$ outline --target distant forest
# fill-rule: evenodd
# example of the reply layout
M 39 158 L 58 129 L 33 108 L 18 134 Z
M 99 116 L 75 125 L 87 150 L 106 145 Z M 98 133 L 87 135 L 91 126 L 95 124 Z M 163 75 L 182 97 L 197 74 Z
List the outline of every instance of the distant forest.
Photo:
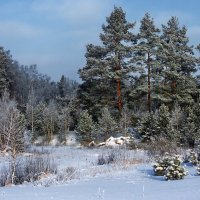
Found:
M 134 128 L 136 135 L 143 142 L 150 142 L 163 140 L 167 143 L 172 141 L 179 145 L 194 147 L 200 139 L 200 106 L 199 102 L 200 86 L 200 78 L 198 74 L 200 45 L 194 46 L 190 44 L 186 26 L 180 26 L 178 18 L 173 16 L 167 23 L 158 28 L 148 12 L 141 20 L 138 34 L 135 30 L 135 22 L 127 22 L 126 14 L 121 7 L 114 7 L 114 9 L 106 19 L 106 23 L 102 25 L 102 33 L 99 34 L 101 45 L 87 44 L 85 53 L 86 65 L 79 69 L 78 73 L 82 81 L 80 84 L 63 75 L 58 82 L 52 81 L 50 77 L 39 73 L 35 65 L 29 66 L 24 66 L 13 60 L 10 52 L 0 47 L 0 116 L 0 141 L 1 147 L 7 143 L 5 126 L 10 122 L 9 114 L 15 111 L 6 109 L 15 107 L 20 114 L 16 121 L 16 127 L 22 126 L 25 130 L 29 130 L 33 141 L 39 136 L 44 136 L 49 143 L 54 135 L 58 135 L 63 142 L 70 130 L 76 130 L 81 141 L 88 142 L 105 140 L 120 133 L 126 136 L 131 134 L 130 128 Z M 22 124 L 20 115 L 24 119 Z

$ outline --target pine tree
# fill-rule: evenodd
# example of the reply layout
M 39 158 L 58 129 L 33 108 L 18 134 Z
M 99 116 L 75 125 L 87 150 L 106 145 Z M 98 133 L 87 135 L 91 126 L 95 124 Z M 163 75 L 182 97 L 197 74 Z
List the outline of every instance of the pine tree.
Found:
M 146 113 L 139 121 L 138 124 L 138 128 L 137 128 L 139 133 L 140 133 L 142 140 L 142 142 L 148 142 L 153 140 L 157 137 L 156 133 L 157 135 L 157 119 L 156 115 L 153 112 L 149 113 L 150 112 Z
M 85 110 L 80 113 L 80 115 L 79 120 L 77 125 L 77 129 L 78 133 L 82 134 L 81 135 L 81 139 L 85 141 L 90 142 L 93 140 L 93 136 L 92 135 L 94 128 L 94 123 L 92 117 L 88 112 L 89 111 Z
M 111 115 L 111 114 L 108 109 L 107 107 L 106 107 L 102 109 L 101 117 L 99 117 L 98 122 L 98 127 L 101 134 L 102 135 L 103 135 L 105 142 L 112 134 L 116 134 L 116 132 L 118 129 L 117 123 L 115 121 Z
M 173 139 L 171 138 L 170 127 L 170 119 L 171 117 L 169 112 L 169 108 L 163 104 L 162 104 L 159 109 L 158 112 L 157 121 L 157 125 L 156 130 L 157 134 L 156 135 L 160 136 L 158 137 L 163 137 L 169 139 Z
M 199 113 L 200 109 L 199 105 L 197 105 L 193 107 L 194 108 L 188 107 L 187 112 L 187 116 L 182 127 L 181 128 L 181 142 L 185 145 L 194 148 L 195 144 L 195 141 L 199 139 L 200 137 L 200 132 L 199 117 L 200 117 Z
M 129 31 L 134 27 L 134 23 L 128 23 L 126 20 L 125 14 L 122 9 L 123 8 L 114 7 L 114 10 L 109 17 L 106 18 L 107 24 L 102 26 L 103 32 L 100 36 L 103 45 L 101 46 L 87 45 L 87 51 L 86 56 L 87 62 L 86 66 L 81 70 L 78 71 L 82 79 L 89 82 L 89 84 L 85 84 L 86 88 L 90 84 L 98 86 L 100 90 L 96 90 L 101 92 L 96 94 L 102 95 L 104 101 L 110 102 L 109 101 L 110 98 L 112 103 L 112 108 L 117 107 L 121 113 L 123 100 L 122 97 L 122 86 L 124 82 L 125 77 L 130 73 L 131 69 L 130 65 L 128 63 L 128 59 L 130 59 L 131 51 L 131 42 L 134 38 L 134 35 Z M 112 90 L 110 90 L 111 87 L 115 88 L 116 92 L 112 95 Z M 102 101 L 100 98 L 100 104 L 102 105 Z M 107 104 L 103 103 L 103 107 Z M 96 103 L 98 100 L 94 99 Z M 95 97 L 95 95 L 92 96 Z
M 82 69 L 79 70 L 80 77 L 81 77 L 84 82 L 80 85 L 77 94 L 79 101 L 79 103 L 82 108 L 83 109 L 87 109 L 89 113 L 93 115 L 95 120 L 97 120 L 98 116 L 100 116 L 100 112 L 101 108 L 106 106 L 113 107 L 114 101 L 113 97 L 115 93 L 110 89 L 115 86 L 108 76 L 108 70 L 105 68 L 107 67 L 106 62 L 104 59 L 107 53 L 104 48 L 90 44 L 88 46 L 87 44 L 86 61 L 87 61 L 86 66 Z
M 44 124 L 43 123 L 44 119 L 44 115 L 43 114 L 45 109 L 47 105 L 45 103 L 39 102 L 38 104 L 33 111 L 33 118 L 27 118 L 28 120 L 27 122 L 29 127 L 33 126 L 31 124 L 33 123 L 34 129 L 33 135 L 32 135 L 34 140 L 35 139 L 39 136 L 45 136 L 45 132 L 42 130 L 44 130 L 43 128 Z M 31 119 L 33 119 L 33 121 L 32 123 Z
M 11 81 L 8 76 L 8 71 L 13 62 L 9 51 L 5 51 L 3 47 L 0 47 L 0 97 L 1 97 L 3 93 L 6 88 L 8 89 L 9 83 Z
M 134 47 L 133 52 L 134 52 L 134 56 L 132 60 L 137 65 L 143 68 L 147 68 L 147 84 L 146 83 L 147 103 L 149 112 L 151 112 L 152 108 L 152 90 L 153 90 L 152 86 L 152 82 L 153 78 L 155 81 L 155 73 L 157 69 L 159 66 L 158 60 L 156 59 L 159 52 L 160 51 L 158 51 L 161 45 L 159 34 L 160 30 L 159 29 L 155 27 L 153 19 L 152 19 L 148 13 L 146 13 L 144 17 L 141 21 L 140 31 L 138 35 L 138 44 Z M 143 70 L 144 73 L 146 70 Z
M 162 54 L 159 54 L 159 58 L 162 64 L 162 69 L 163 83 L 165 90 L 163 95 L 169 103 L 169 99 L 171 104 L 175 104 L 176 101 L 180 104 L 189 104 L 193 101 L 192 94 L 196 93 L 195 86 L 192 90 L 192 88 L 195 84 L 191 74 L 196 71 L 196 59 L 193 52 L 193 47 L 188 45 L 189 39 L 186 34 L 187 34 L 187 30 L 185 26 L 179 28 L 178 18 L 172 17 L 168 22 L 166 26 L 163 24 L 162 29 L 163 33 L 161 37 L 162 43 Z
M 110 61 L 109 63 L 111 68 L 111 77 L 116 81 L 117 87 L 117 103 L 119 111 L 121 112 L 122 108 L 122 94 L 121 89 L 122 83 L 121 83 L 123 79 L 130 71 L 128 67 L 127 62 L 124 61 L 128 58 L 129 58 L 131 51 L 131 47 L 132 46 L 123 44 L 126 43 L 130 42 L 134 40 L 134 36 L 129 30 L 133 28 L 134 24 L 133 23 L 129 23 L 126 21 L 125 14 L 121 8 L 114 7 L 114 11 L 111 14 L 106 20 L 107 21 L 107 25 L 102 25 L 103 33 L 104 34 L 100 34 L 100 37 L 106 49 L 108 49 L 107 59 L 111 60 Z M 108 58 L 108 55 L 112 55 L 110 56 Z

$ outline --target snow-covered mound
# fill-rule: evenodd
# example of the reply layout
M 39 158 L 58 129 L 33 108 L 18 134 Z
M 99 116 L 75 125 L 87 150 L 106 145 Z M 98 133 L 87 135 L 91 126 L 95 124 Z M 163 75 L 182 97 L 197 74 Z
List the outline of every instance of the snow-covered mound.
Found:
M 114 147 L 126 144 L 129 144 L 134 141 L 133 140 L 131 137 L 125 137 L 121 136 L 116 138 L 115 137 L 111 137 L 109 138 L 104 142 L 98 144 L 97 146 L 101 146 Z

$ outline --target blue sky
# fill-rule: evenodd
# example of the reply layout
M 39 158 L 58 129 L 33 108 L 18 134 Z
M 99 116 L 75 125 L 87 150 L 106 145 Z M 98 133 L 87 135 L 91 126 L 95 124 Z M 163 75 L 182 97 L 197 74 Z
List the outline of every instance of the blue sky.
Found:
M 200 11 L 199 13 L 200 4 L 200 0 L 111 0 L 0 0 L 0 46 L 10 50 L 14 58 L 24 65 L 37 64 L 39 72 L 44 73 L 50 76 L 55 80 L 59 80 L 62 74 L 72 79 L 78 80 L 77 70 L 83 67 L 85 63 L 84 57 L 86 44 L 90 43 L 99 44 L 99 34 L 101 31 L 101 25 L 105 23 L 106 16 L 110 15 L 114 5 L 122 7 L 126 13 L 128 21 L 132 22 L 137 21 L 137 29 L 139 26 L 139 22 L 146 12 L 149 12 L 154 19 L 159 28 L 161 24 L 165 24 L 171 16 L 178 16 L 181 25 L 186 25 L 191 42 L 194 45 L 200 43 Z

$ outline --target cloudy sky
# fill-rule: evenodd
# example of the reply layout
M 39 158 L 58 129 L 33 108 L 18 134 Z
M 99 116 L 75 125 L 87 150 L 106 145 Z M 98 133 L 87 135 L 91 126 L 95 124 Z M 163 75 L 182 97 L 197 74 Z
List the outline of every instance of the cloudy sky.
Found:
M 200 43 L 200 14 L 199 10 L 200 4 L 200 0 L 112 0 L 0 0 L 0 46 L 10 50 L 14 59 L 18 60 L 21 64 L 26 65 L 37 64 L 39 72 L 47 74 L 55 80 L 59 80 L 61 75 L 63 74 L 72 79 L 78 80 L 77 70 L 83 67 L 85 63 L 84 57 L 86 44 L 90 43 L 99 44 L 99 34 L 101 31 L 101 25 L 105 23 L 105 18 L 110 15 L 114 5 L 122 7 L 126 13 L 128 21 L 132 22 L 136 21 L 139 28 L 139 22 L 146 12 L 149 12 L 154 19 L 159 28 L 162 23 L 166 23 L 171 16 L 178 16 L 181 25 L 185 25 L 188 29 L 188 35 L 191 40 L 191 44 L 196 44 Z

